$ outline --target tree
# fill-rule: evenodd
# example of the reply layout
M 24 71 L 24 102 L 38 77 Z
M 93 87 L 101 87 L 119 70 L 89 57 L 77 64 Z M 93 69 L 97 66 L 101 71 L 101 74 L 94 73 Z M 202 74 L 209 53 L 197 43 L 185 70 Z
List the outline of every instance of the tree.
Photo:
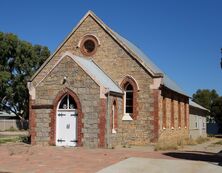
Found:
M 35 72 L 37 70 L 50 54 L 50 52 L 48 48 L 44 46 L 38 45 L 32 45 L 31 43 L 21 40 L 15 35 L 11 33 L 6 33 L 0 32 L 0 110 L 10 111 L 14 113 L 19 117 L 28 118 L 28 90 L 26 86 L 28 81 Z
M 193 93 L 193 101 L 197 103 L 210 110 L 210 115 L 222 128 L 222 97 L 218 95 L 216 91 L 214 90 L 210 90 L 206 89 L 202 90 L 198 89 L 194 95 Z
M 212 89 L 214 90 L 202 89 L 204 90 L 198 89 L 194 95 L 193 93 L 193 101 L 210 110 L 211 110 L 212 103 L 216 100 L 219 96 L 216 91 L 217 90 Z
M 219 125 L 220 126 L 219 133 L 222 133 L 222 97 L 218 97 L 220 98 L 215 99 L 213 103 L 212 102 L 211 111 L 212 112 L 211 114 L 212 118 L 213 116 L 215 120 Z

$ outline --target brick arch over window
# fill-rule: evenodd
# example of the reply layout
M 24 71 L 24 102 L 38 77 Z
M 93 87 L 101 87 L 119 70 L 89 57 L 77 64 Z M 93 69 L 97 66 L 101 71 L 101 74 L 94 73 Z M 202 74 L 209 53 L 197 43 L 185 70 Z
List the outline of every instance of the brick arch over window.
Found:
M 55 140 L 56 136 L 56 119 L 57 107 L 61 99 L 66 95 L 70 95 L 74 100 L 76 104 L 78 113 L 78 119 L 77 126 L 78 124 L 77 131 L 77 137 L 78 139 L 77 146 L 82 146 L 82 140 L 83 136 L 82 129 L 84 125 L 82 122 L 83 115 L 82 110 L 81 104 L 79 99 L 77 95 L 70 89 L 69 88 L 65 88 L 58 92 L 58 93 L 53 102 L 53 108 L 50 114 L 51 119 L 50 128 L 50 144 L 54 145 L 56 144 Z
M 132 119 L 135 119 L 133 120 L 137 119 L 138 114 L 137 107 L 138 105 L 137 100 L 139 88 L 137 83 L 135 79 L 134 78 L 130 76 L 126 76 L 121 83 L 121 86 L 124 91 L 126 91 L 127 86 L 130 84 L 132 86 L 132 90 L 133 96 L 132 95 L 133 103 L 133 110 L 131 115 Z M 123 104 L 124 112 L 124 113 L 126 112 L 125 109 L 125 105 L 124 106 Z M 124 101 L 124 105 L 125 104 L 126 103 L 126 100 L 125 100 Z M 124 97 L 124 98 L 125 99 L 125 96 Z

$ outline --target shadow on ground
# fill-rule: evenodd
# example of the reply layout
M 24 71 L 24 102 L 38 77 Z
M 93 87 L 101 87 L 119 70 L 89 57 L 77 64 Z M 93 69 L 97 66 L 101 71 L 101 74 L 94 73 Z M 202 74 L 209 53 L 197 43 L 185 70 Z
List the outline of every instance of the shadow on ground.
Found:
M 222 149 L 220 152 L 215 154 L 215 153 L 199 151 L 193 151 L 177 152 L 168 152 L 163 154 L 165 155 L 176 158 L 189 160 L 196 161 L 202 161 L 215 163 L 219 165 L 220 166 L 222 166 Z

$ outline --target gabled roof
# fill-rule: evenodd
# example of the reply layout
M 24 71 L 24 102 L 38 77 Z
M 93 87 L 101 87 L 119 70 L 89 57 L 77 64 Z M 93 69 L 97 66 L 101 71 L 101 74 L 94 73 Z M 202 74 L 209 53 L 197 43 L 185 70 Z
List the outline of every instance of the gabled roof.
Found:
M 189 105 L 196 108 L 210 112 L 209 111 L 209 110 L 198 104 L 190 99 L 189 101 Z
M 95 62 L 91 59 L 86 58 L 77 56 L 67 51 L 62 56 L 53 67 L 49 70 L 47 74 L 37 85 L 39 85 L 50 72 L 61 62 L 63 58 L 67 56 L 69 57 L 81 67 L 96 83 L 100 86 L 104 87 L 106 90 L 106 92 L 110 92 L 109 91 L 117 93 L 123 93 L 121 88 L 102 70 Z
M 187 96 L 183 90 L 172 80 L 161 70 L 151 61 L 149 57 L 145 55 L 142 51 L 133 44 L 126 39 L 121 36 L 108 27 L 102 20 L 95 15 L 92 11 L 88 11 L 86 14 L 80 21 L 72 31 L 59 46 L 56 50 L 43 64 L 32 77 L 31 82 L 37 75 L 47 64 L 52 58 L 72 35 L 86 18 L 89 16 L 91 16 L 107 33 L 119 44 L 137 60 L 153 77 L 159 77 L 163 78 L 162 83 L 164 86 L 174 91 L 183 95 Z
M 91 77 L 97 81 L 104 87 L 108 90 L 111 91 L 118 93 L 122 93 L 122 91 L 119 87 L 104 71 L 91 59 L 87 59 L 82 57 L 74 56 L 74 61 L 76 61 Z
M 153 72 L 156 74 L 162 74 L 163 76 L 162 85 L 164 85 L 166 87 L 179 93 L 187 96 L 187 94 L 171 79 L 158 67 L 153 63 L 149 57 L 145 54 L 137 47 L 129 41 L 123 37 L 118 34 L 119 33 L 114 32 L 114 33 L 123 43 L 129 47 L 129 49 L 133 51 L 138 57 L 142 59 L 142 60 L 151 70 Z

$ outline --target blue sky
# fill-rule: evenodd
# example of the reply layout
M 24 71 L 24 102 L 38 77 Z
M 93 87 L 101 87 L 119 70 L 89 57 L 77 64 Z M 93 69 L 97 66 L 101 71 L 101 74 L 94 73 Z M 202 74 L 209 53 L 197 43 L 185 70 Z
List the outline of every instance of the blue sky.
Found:
M 22 0 L 18 1 L 14 0 L 2 0 L 0 6 L 0 31 L 16 33 L 22 39 L 30 42 L 34 44 L 39 44 L 48 46 L 52 53 L 88 10 L 92 10 L 99 17 L 110 27 L 136 45 L 146 53 L 150 57 L 152 61 L 174 80 L 191 96 L 198 89 L 215 89 L 222 96 L 222 70 L 219 65 L 221 55 L 220 50 L 222 47 L 222 0 L 131 0 L 59 0 L 50 1 L 44 0 Z

